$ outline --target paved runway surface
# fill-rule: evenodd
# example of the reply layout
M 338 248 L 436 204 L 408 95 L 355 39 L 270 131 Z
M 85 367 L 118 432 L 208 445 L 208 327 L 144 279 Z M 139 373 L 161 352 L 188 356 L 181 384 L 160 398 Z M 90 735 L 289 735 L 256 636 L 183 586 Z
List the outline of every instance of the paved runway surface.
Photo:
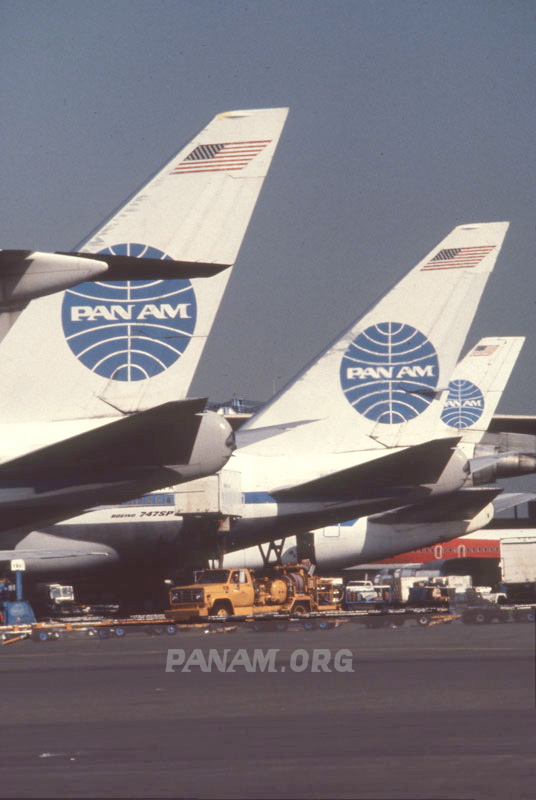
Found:
M 2 700 L 0 761 L 2 797 L 47 797 L 361 798 L 533 798 L 536 772 L 535 651 L 533 624 L 466 626 L 459 623 L 422 629 L 412 624 L 398 629 L 369 630 L 349 623 L 336 630 L 255 634 L 247 632 L 207 635 L 194 631 L 172 637 L 133 635 L 121 640 L 76 639 L 42 644 L 25 642 L 0 649 Z M 165 672 L 168 648 L 183 649 L 187 660 L 195 649 L 215 650 L 229 661 L 243 648 L 251 660 L 255 648 L 277 648 L 276 672 L 249 672 L 239 664 L 234 672 L 192 670 Z M 337 651 L 348 648 L 353 654 L 353 672 L 312 672 L 313 649 L 329 650 L 330 666 Z M 308 651 L 309 667 L 300 673 L 292 672 L 293 655 L 296 648 Z

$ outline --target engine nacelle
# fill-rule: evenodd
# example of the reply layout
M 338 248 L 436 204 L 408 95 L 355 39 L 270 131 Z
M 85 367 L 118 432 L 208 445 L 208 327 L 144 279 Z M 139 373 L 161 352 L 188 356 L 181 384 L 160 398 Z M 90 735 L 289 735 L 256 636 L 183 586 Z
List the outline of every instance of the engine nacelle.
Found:
M 492 463 L 476 469 L 472 472 L 472 483 L 476 486 L 495 482 L 498 479 L 516 477 L 523 475 L 527 475 L 536 472 L 536 456 L 524 453 L 515 453 L 502 456 L 498 455 L 497 460 Z
M 104 276 L 108 269 L 106 262 L 97 258 L 93 259 L 67 255 L 34 251 L 22 251 L 0 250 L 0 305 L 3 309 L 16 307 L 26 303 L 35 298 L 47 295 L 89 280 L 93 280 L 97 277 Z

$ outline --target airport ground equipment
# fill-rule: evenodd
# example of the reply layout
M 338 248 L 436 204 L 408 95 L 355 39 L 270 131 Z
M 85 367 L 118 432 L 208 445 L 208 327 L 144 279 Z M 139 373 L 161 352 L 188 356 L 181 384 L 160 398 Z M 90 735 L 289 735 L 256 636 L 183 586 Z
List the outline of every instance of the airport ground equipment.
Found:
M 30 604 L 24 600 L 23 596 L 22 579 L 22 574 L 25 569 L 25 562 L 21 559 L 13 559 L 11 562 L 11 569 L 15 578 L 15 590 L 13 593 L 13 587 L 8 578 L 0 580 L 0 623 L 3 625 L 28 625 L 36 622 L 36 617 Z
M 501 540 L 501 580 L 500 591 L 484 596 L 478 592 L 474 592 L 472 597 L 468 597 L 467 606 L 463 613 L 462 620 L 467 624 L 487 624 L 496 620 L 500 622 L 535 622 L 536 615 L 536 537 L 516 537 Z
M 332 580 L 311 575 L 306 566 L 293 564 L 274 567 L 274 577 L 257 577 L 250 569 L 209 569 L 196 572 L 194 584 L 183 586 L 173 586 L 170 591 L 170 609 L 165 612 L 167 618 L 180 622 L 191 621 L 214 616 L 253 615 L 271 613 L 281 613 L 302 616 L 311 612 L 340 610 L 340 595 Z
M 536 537 L 518 537 L 501 540 L 501 569 L 502 587 L 506 594 L 507 601 L 511 603 L 536 603 Z
M 43 643 L 47 643 L 69 638 L 90 638 L 95 641 L 118 639 L 135 634 L 164 635 L 189 634 L 193 631 L 208 633 L 232 632 L 243 626 L 257 632 L 272 631 L 281 632 L 294 629 L 311 630 L 319 628 L 325 630 L 338 627 L 344 623 L 359 623 L 368 628 L 397 628 L 409 621 L 423 627 L 450 622 L 462 618 L 464 622 L 491 622 L 498 618 L 495 613 L 499 609 L 502 615 L 501 621 L 529 622 L 534 620 L 534 606 L 495 606 L 493 615 L 484 615 L 469 619 L 458 610 L 454 613 L 445 607 L 374 607 L 370 605 L 352 610 L 324 610 L 312 611 L 305 614 L 270 610 L 268 606 L 263 613 L 208 616 L 191 623 L 179 623 L 164 614 L 134 615 L 127 617 L 100 617 L 92 615 L 77 618 L 51 619 L 42 621 L 0 625 L 0 645 L 8 645 L 27 640 Z

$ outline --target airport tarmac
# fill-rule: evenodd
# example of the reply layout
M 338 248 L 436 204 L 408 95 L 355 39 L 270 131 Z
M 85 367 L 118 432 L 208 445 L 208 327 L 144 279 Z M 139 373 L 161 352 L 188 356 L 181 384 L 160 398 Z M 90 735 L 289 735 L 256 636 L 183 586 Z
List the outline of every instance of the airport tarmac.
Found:
M 535 628 L 530 624 L 468 626 L 456 623 L 423 629 L 413 624 L 397 629 L 368 630 L 352 623 L 330 631 L 245 632 L 206 635 L 199 631 L 169 636 L 130 635 L 123 639 L 100 640 L 84 638 L 45 643 L 23 642 L 0 649 L 2 697 L 0 797 L 25 797 L 374 798 L 530 798 L 534 796 L 536 714 L 535 709 Z M 233 671 L 201 671 L 211 649 L 229 665 L 238 651 L 248 654 Z M 274 651 L 274 672 L 246 671 L 255 650 Z M 353 672 L 332 669 L 339 650 L 351 651 Z M 168 650 L 184 651 L 182 665 L 166 673 Z M 314 651 L 322 650 L 330 672 L 312 672 Z M 348 654 L 339 657 L 339 664 L 348 668 Z M 303 672 L 292 672 L 292 666 L 304 666 Z M 182 671 L 189 659 L 190 671 Z

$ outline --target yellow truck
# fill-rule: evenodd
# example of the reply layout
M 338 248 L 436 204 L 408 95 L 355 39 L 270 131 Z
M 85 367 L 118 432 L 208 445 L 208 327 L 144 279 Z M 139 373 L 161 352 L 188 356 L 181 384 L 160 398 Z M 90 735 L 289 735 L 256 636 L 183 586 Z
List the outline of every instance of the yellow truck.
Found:
M 331 580 L 310 575 L 306 566 L 293 564 L 275 567 L 273 577 L 256 577 L 251 569 L 207 569 L 195 573 L 195 583 L 183 586 L 173 586 L 170 590 L 170 608 L 164 613 L 167 618 L 176 622 L 183 622 L 200 620 L 213 616 L 254 616 L 258 614 L 281 613 L 299 616 L 318 611 L 337 611 L 340 607 L 338 589 Z

